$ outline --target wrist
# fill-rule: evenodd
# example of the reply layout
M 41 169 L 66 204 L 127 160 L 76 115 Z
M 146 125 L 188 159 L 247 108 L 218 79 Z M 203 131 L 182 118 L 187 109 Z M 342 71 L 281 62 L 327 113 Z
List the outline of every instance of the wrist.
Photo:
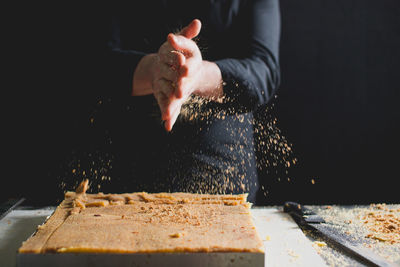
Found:
M 213 62 L 203 60 L 200 66 L 201 66 L 199 72 L 197 86 L 193 93 L 194 94 L 208 98 L 215 99 L 221 98 L 223 95 L 222 75 L 218 65 Z

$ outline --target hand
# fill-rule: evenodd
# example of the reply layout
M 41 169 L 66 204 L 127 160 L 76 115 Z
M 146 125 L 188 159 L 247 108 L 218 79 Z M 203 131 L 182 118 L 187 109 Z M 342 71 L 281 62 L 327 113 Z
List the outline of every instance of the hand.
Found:
M 154 73 L 158 71 L 158 58 L 157 54 L 148 54 L 141 59 L 138 64 L 134 72 L 132 84 L 132 91 L 131 96 L 137 96 L 148 95 L 153 93 L 152 84 Z
M 165 127 L 167 131 L 171 130 L 179 114 L 182 105 L 195 89 L 195 85 L 197 81 L 198 76 L 196 72 L 201 68 L 202 59 L 200 51 L 195 42 L 191 40 L 199 34 L 201 28 L 201 24 L 199 20 L 194 20 L 177 35 L 171 34 L 168 35 L 167 40 L 160 48 L 158 52 L 158 67 L 155 68 L 152 87 L 154 95 L 161 110 L 162 118 L 165 122 Z
M 199 34 L 201 28 L 201 24 L 199 20 L 193 20 L 188 26 L 183 29 L 177 34 L 169 34 L 165 43 L 160 48 L 158 53 L 146 55 L 139 63 L 135 71 L 133 79 L 133 88 L 132 95 L 143 95 L 153 93 L 157 101 L 160 108 L 162 118 L 165 122 L 165 127 L 167 131 L 171 130 L 180 112 L 181 106 L 192 93 L 218 101 L 223 94 L 222 79 L 221 73 L 218 67 L 215 63 L 203 60 L 199 49 L 195 42 L 191 40 Z
M 172 129 L 173 124 L 174 124 L 179 113 L 182 105 L 191 94 L 195 94 L 218 102 L 222 101 L 223 94 L 222 75 L 220 70 L 216 63 L 203 60 L 201 53 L 197 45 L 191 38 L 197 36 L 200 31 L 201 27 L 200 21 L 194 20 L 177 35 L 168 34 L 166 47 L 172 46 L 173 50 L 167 55 L 176 54 L 177 60 L 170 60 L 172 67 L 175 71 L 170 77 L 173 86 L 166 91 L 170 102 L 166 106 L 165 126 L 168 131 Z M 161 61 L 163 61 L 162 53 L 161 55 Z M 184 58 L 180 57 L 184 54 Z

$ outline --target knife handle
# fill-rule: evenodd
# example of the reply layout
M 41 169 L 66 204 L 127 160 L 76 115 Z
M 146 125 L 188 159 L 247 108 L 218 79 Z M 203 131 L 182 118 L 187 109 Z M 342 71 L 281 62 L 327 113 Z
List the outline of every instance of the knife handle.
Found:
M 283 209 L 284 212 L 288 213 L 299 223 L 304 224 L 304 209 L 300 204 L 295 202 L 294 202 L 289 201 L 285 202 Z
M 300 214 L 302 214 L 302 206 L 300 204 L 295 202 L 287 201 L 286 203 L 285 201 L 284 208 L 284 212 L 291 213 L 289 212 L 294 212 Z
M 306 216 L 307 215 L 313 215 L 314 213 L 307 209 L 297 202 L 287 201 L 284 205 L 284 212 L 290 213 L 294 213 L 302 217 Z
M 306 208 L 300 204 L 296 202 L 293 202 L 289 201 L 284 203 L 284 212 L 286 212 L 290 214 L 293 218 L 297 220 L 298 223 L 303 223 L 301 224 L 308 223 L 325 223 L 325 220 L 311 210 Z

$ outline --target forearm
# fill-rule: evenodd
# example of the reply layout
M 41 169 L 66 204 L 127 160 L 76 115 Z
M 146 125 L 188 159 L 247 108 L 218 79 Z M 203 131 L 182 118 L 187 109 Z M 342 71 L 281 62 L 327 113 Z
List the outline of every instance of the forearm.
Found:
M 254 109 L 261 105 L 266 104 L 272 97 L 279 85 L 280 79 L 279 64 L 271 57 L 263 59 L 259 58 L 249 58 L 237 59 L 229 58 L 216 61 L 221 71 L 224 84 L 224 94 L 227 98 L 226 100 L 237 103 L 240 106 L 245 107 L 250 109 Z

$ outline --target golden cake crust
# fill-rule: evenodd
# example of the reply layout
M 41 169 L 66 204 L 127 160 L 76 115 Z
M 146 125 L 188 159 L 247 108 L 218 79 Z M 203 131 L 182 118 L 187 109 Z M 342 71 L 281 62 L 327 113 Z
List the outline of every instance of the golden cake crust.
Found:
M 43 225 L 39 226 L 37 232 L 20 246 L 19 253 L 63 253 L 67 252 L 82 253 L 149 253 L 172 252 L 248 252 L 263 253 L 263 244 L 257 233 L 250 214 L 250 203 L 246 202 L 247 195 L 218 195 L 179 193 L 164 193 L 152 194 L 143 192 L 139 193 L 113 194 L 86 194 L 87 180 L 78 187 L 77 192 L 67 192 L 63 201 L 57 208 L 53 214 Z

